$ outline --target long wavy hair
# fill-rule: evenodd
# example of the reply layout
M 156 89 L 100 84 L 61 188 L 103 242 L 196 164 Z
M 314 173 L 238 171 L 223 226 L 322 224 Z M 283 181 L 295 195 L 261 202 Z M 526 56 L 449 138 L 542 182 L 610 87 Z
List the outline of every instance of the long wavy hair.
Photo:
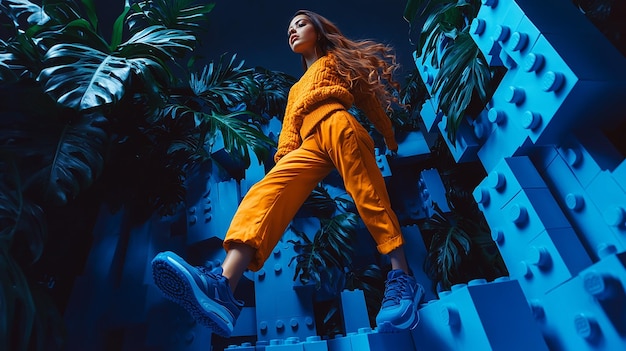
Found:
M 304 15 L 309 18 L 319 37 L 318 48 L 322 51 L 321 56 L 331 52 L 336 58 L 338 72 L 347 79 L 352 89 L 357 89 L 373 93 L 388 110 L 393 102 L 398 103 L 398 99 L 393 95 L 392 90 L 399 91 L 400 86 L 393 78 L 393 74 L 399 66 L 396 61 L 396 56 L 392 47 L 372 40 L 351 40 L 344 36 L 336 25 L 324 17 L 314 12 L 307 10 L 298 10 L 293 17 Z M 303 69 L 307 68 L 303 57 Z

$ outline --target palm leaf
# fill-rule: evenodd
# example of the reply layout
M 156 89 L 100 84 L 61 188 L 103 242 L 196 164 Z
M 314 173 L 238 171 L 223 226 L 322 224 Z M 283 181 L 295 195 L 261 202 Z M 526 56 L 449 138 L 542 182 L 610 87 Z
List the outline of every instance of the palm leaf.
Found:
M 224 55 L 222 55 L 217 63 L 212 62 L 203 69 L 202 73 L 198 74 L 192 74 L 189 83 L 192 90 L 197 96 L 202 97 L 205 103 L 209 105 L 212 110 L 218 110 L 224 107 L 231 107 L 245 100 L 250 96 L 250 92 L 256 88 L 252 75 L 252 69 L 242 69 L 244 61 L 235 65 L 236 55 L 233 55 L 228 63 L 223 64 Z
M 202 24 L 207 20 L 207 14 L 211 12 L 216 3 L 212 3 L 193 5 L 199 1 L 195 0 L 143 0 L 132 5 L 133 12 L 127 20 L 132 31 L 145 26 L 159 25 L 174 29 L 178 29 L 187 32 L 194 32 L 201 28 Z
M 434 204 L 435 214 L 423 223 L 421 229 L 432 234 L 428 255 L 424 263 L 424 270 L 432 281 L 436 283 L 439 282 L 445 290 L 458 281 L 454 280 L 459 278 L 460 274 L 459 270 L 464 258 L 469 254 L 471 246 L 471 238 L 455 221 L 450 219 L 441 210 L 438 205 Z
M 249 167 L 250 163 L 250 157 L 249 148 L 251 148 L 259 161 L 262 162 L 268 158 L 270 148 L 274 145 L 274 141 L 267 137 L 256 124 L 246 122 L 239 119 L 239 117 L 252 115 L 247 111 L 242 111 L 223 115 L 212 111 L 210 115 L 202 113 L 198 113 L 209 123 L 209 133 L 214 136 L 218 130 L 223 137 L 225 150 L 229 153 L 239 157 L 244 163 L 245 168 Z
M 487 91 L 491 77 L 491 72 L 485 59 L 475 42 L 467 32 L 460 32 L 453 45 L 446 46 L 441 62 L 441 67 L 434 81 L 433 88 L 439 95 L 440 107 L 448 119 L 448 139 L 454 142 L 456 138 L 456 133 L 463 119 L 465 111 L 469 105 L 475 92 L 481 101 L 485 103 L 490 92 Z
M 276 116 L 281 119 L 284 114 L 289 90 L 296 81 L 294 77 L 280 72 L 276 72 L 261 68 L 256 68 L 254 75 L 254 80 L 257 84 L 257 88 L 255 96 L 253 96 L 250 108 L 255 110 L 258 114 L 272 117 Z

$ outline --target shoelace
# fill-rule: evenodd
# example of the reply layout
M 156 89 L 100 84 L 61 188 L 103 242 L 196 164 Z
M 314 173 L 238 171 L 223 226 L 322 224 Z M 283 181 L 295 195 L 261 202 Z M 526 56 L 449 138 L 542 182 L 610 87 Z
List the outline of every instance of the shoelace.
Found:
M 406 283 L 407 278 L 404 276 L 400 276 L 389 280 L 386 283 L 386 289 L 384 298 L 382 304 L 384 305 L 388 302 L 392 302 L 397 305 L 400 301 L 404 291 L 406 290 L 407 282 Z

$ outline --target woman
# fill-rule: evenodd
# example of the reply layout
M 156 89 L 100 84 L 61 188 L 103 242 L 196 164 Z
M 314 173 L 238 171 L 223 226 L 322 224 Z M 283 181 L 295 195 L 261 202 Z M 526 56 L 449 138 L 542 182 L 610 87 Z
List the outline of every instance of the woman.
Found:
M 377 320 L 379 332 L 413 328 L 419 320 L 417 309 L 423 295 L 423 289 L 410 274 L 402 246 L 404 244 L 397 217 L 393 213 L 383 178 L 375 159 L 373 141 L 367 132 L 347 110 L 354 104 L 363 111 L 385 139 L 388 149 L 395 153 L 397 147 L 391 123 L 382 106 L 381 100 L 389 106 L 393 99 L 383 82 L 397 86 L 391 75 L 396 67 L 395 58 L 389 47 L 370 41 L 352 41 L 346 38 L 333 23 L 313 12 L 302 10 L 295 14 L 288 28 L 289 44 L 293 52 L 300 54 L 305 72 L 299 81 L 291 88 L 275 157 L 276 165 L 264 178 L 251 188 L 240 204 L 224 240 L 224 244 L 227 254 L 222 266 L 210 272 L 204 267 L 193 267 L 172 252 L 159 253 L 153 260 L 153 273 L 156 284 L 171 299 L 183 305 L 197 321 L 208 326 L 217 334 L 229 337 L 243 304 L 233 298 L 233 293 L 245 269 L 259 270 L 283 234 L 287 226 L 316 185 L 336 167 L 343 179 L 346 190 L 353 199 L 360 215 L 377 244 L 378 251 L 389 256 L 392 268 L 387 277 L 385 295 Z

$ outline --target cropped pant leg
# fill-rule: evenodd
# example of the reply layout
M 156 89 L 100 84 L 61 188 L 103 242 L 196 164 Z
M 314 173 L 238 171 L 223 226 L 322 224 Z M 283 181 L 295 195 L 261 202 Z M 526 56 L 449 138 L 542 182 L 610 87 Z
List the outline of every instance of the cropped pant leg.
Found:
M 334 168 L 328 157 L 319 150 L 315 139 L 311 136 L 303 141 L 302 145 L 297 149 L 290 152 L 279 160 L 269 173 L 261 180 L 251 187 L 239 206 L 234 216 L 224 241 L 224 248 L 228 250 L 232 242 L 244 243 L 256 249 L 256 254 L 248 268 L 254 271 L 258 271 L 282 236 L 288 225 L 304 202 L 318 183 L 326 177 Z

